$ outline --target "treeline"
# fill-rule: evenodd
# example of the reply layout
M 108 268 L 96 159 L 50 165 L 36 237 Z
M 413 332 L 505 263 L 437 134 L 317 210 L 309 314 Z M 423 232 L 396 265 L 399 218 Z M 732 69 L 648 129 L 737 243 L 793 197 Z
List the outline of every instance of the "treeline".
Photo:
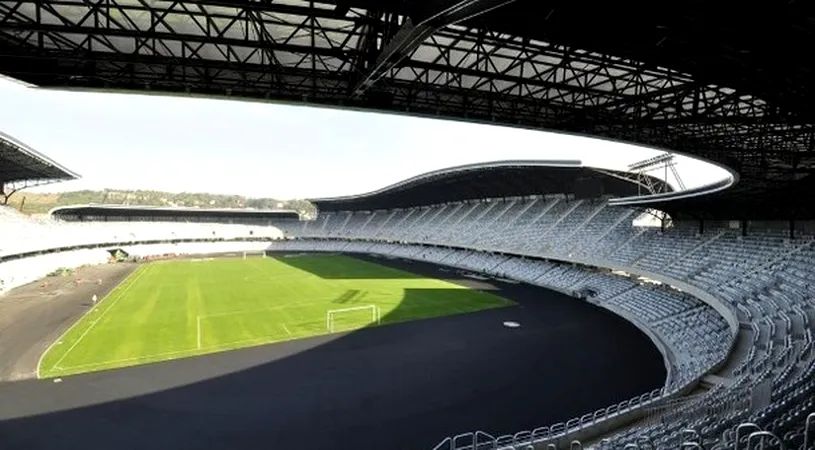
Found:
M 16 193 L 10 200 L 10 205 L 27 214 L 42 214 L 57 206 L 62 206 L 84 204 L 102 204 L 146 206 L 187 207 L 214 208 L 249 208 L 263 210 L 294 210 L 310 216 L 316 213 L 314 206 L 306 200 L 281 200 L 269 198 L 253 198 L 235 195 L 224 195 L 204 193 L 172 193 L 159 191 L 143 190 L 128 191 L 107 189 L 108 190 L 85 190 L 57 193 L 31 193 L 23 191 Z

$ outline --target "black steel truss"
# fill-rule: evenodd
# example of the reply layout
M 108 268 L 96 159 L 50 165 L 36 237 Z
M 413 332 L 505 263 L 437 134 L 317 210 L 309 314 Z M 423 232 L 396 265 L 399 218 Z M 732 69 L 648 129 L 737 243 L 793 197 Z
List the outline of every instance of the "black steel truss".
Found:
M 404 17 L 399 28 L 393 36 L 384 35 L 387 39 L 373 64 L 366 68 L 352 91 L 352 95 L 356 96 L 361 94 L 397 66 L 429 38 L 444 28 L 473 18 L 514 2 L 517 0 L 459 0 L 452 4 L 432 13 L 415 25 L 410 17 Z
M 815 128 L 792 111 L 728 87 L 701 82 L 687 73 L 576 48 L 474 27 L 472 17 L 502 6 L 512 0 L 457 0 L 416 20 L 384 9 L 366 9 L 300 0 L 254 1 L 216 0 L 188 1 L 131 0 L 0 0 L 0 73 L 43 86 L 139 90 L 220 95 L 367 108 L 571 132 L 629 141 L 696 155 L 729 165 L 740 173 L 743 192 L 755 192 L 805 177 L 815 169 Z

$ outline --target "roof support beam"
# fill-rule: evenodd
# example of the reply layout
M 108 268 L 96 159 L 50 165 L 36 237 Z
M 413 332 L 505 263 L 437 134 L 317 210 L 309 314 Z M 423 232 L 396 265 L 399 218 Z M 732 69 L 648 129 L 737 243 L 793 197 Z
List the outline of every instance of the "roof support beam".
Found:
M 414 24 L 411 18 L 407 17 L 402 25 L 389 42 L 383 47 L 372 66 L 362 73 L 352 92 L 352 96 L 358 96 L 362 94 L 392 69 L 396 66 L 423 42 L 437 31 L 443 28 L 480 15 L 514 2 L 515 0 L 456 0 L 451 5 Z
M 32 31 L 49 34 L 70 33 L 102 38 L 106 37 L 129 38 L 140 41 L 147 41 L 158 40 L 164 42 L 172 42 L 206 44 L 216 44 L 230 46 L 240 46 L 265 50 L 284 51 L 305 54 L 311 54 L 348 59 L 352 49 L 332 48 L 324 48 L 306 45 L 252 40 L 223 36 L 212 37 L 205 34 L 177 34 L 167 31 L 156 31 L 154 26 L 147 30 L 127 29 L 104 29 L 87 26 L 75 26 L 67 27 L 59 25 L 40 23 L 9 23 L 2 26 L 6 29 Z M 222 53 L 223 59 L 233 63 L 241 61 L 229 61 L 226 53 Z

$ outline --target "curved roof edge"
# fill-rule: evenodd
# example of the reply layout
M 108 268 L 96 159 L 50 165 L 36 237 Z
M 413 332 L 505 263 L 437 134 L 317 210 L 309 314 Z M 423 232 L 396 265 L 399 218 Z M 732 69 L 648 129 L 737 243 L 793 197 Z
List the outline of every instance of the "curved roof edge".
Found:
M 647 185 L 657 186 L 664 191 L 672 191 L 673 187 L 658 178 L 648 175 L 636 175 L 623 171 L 597 168 L 583 165 L 580 160 L 505 160 L 476 163 L 446 168 L 418 175 L 377 190 L 361 194 L 328 198 L 309 199 L 320 211 L 360 210 L 367 211 L 405 208 L 462 201 L 560 194 L 572 195 L 581 199 L 608 197 L 617 198 L 635 196 Z M 648 184 L 641 180 L 643 176 L 650 178 Z
M 436 178 L 465 172 L 506 167 L 522 167 L 526 166 L 545 167 L 580 168 L 584 168 L 581 160 L 507 160 L 505 161 L 499 161 L 475 163 L 440 169 L 414 176 L 388 186 L 372 191 L 366 193 L 343 196 L 308 199 L 308 201 L 316 204 L 324 202 L 336 202 L 362 199 L 376 195 L 409 188 L 432 180 Z
M 736 184 L 737 180 L 733 176 L 725 179 L 694 188 L 674 192 L 646 195 L 635 197 L 628 197 L 612 199 L 609 202 L 610 205 L 619 206 L 647 206 L 651 204 L 658 204 L 664 207 L 664 202 L 668 202 L 672 200 L 677 200 L 698 197 L 715 193 L 729 188 Z
M 43 178 L 58 180 L 71 180 L 80 179 L 81 177 L 78 173 L 74 172 L 34 149 L 28 145 L 7 134 L 0 132 L 0 143 L 6 143 L 12 145 L 14 150 L 35 161 L 44 167 L 53 169 L 53 173 L 49 174 L 43 173 Z M 30 169 L 33 173 L 37 169 Z M 5 180 L 8 181 L 15 181 L 13 180 Z
M 664 208 L 669 205 L 671 201 L 700 197 L 720 192 L 730 188 L 736 185 L 740 179 L 739 173 L 728 166 L 705 159 L 694 156 L 686 156 L 684 157 L 693 158 L 698 161 L 713 165 L 727 172 L 730 176 L 716 181 L 692 188 L 678 191 L 632 197 L 613 199 L 609 201 L 609 205 L 624 206 L 648 206 L 653 204 L 656 207 Z
M 52 217 L 61 213 L 82 212 L 88 213 L 92 211 L 104 213 L 120 213 L 135 216 L 140 213 L 154 212 L 167 214 L 176 213 L 180 215 L 187 214 L 194 214 L 203 215 L 207 214 L 230 215 L 234 215 L 238 217 L 250 215 L 266 215 L 270 216 L 291 215 L 297 215 L 299 218 L 299 212 L 292 210 L 269 210 L 237 208 L 205 208 L 187 207 L 145 206 L 90 204 L 84 205 L 72 205 L 58 206 L 51 209 L 47 214 Z

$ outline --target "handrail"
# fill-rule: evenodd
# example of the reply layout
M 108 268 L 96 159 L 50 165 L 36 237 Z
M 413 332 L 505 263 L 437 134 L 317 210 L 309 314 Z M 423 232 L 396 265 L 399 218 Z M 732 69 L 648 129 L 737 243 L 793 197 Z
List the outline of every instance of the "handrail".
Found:
M 646 444 L 648 449 L 651 450 L 656 450 L 656 447 L 652 439 L 649 438 L 644 436 L 639 436 L 637 439 L 637 444 L 641 449 L 645 447 L 643 444 Z
M 698 443 L 700 440 L 700 436 L 697 430 L 691 428 L 687 428 L 682 430 L 682 437 L 681 439 L 685 442 L 694 442 Z
M 772 433 L 768 431 L 759 431 L 751 433 L 748 437 L 748 443 L 747 450 L 753 450 L 752 443 L 756 441 L 760 441 L 762 445 L 761 448 L 763 450 L 765 438 L 770 439 L 774 439 L 778 441 L 782 450 L 786 447 L 783 442 L 779 437 Z
M 632 411 L 651 403 L 663 399 L 663 393 L 664 389 L 660 388 L 626 401 L 584 415 L 580 418 L 575 418 L 565 422 L 560 422 L 550 426 L 537 428 L 531 431 L 519 431 L 513 435 L 513 445 L 518 446 L 528 443 L 532 444 L 545 442 L 555 438 L 567 436 L 575 432 L 624 413 Z M 676 391 L 669 391 L 665 394 L 671 396 Z M 651 449 L 655 448 L 654 443 L 648 442 Z M 523 442 L 524 438 L 529 439 Z
M 672 395 L 679 390 L 665 391 L 663 387 L 608 407 L 600 409 L 592 413 L 585 414 L 579 418 L 573 418 L 566 422 L 561 422 L 548 426 L 536 428 L 530 431 L 526 430 L 519 431 L 512 435 L 501 436 L 494 441 L 501 441 L 510 440 L 515 448 L 528 444 L 532 445 L 549 441 L 556 438 L 567 436 L 580 430 L 597 424 L 603 421 L 634 410 Z M 463 433 L 452 438 L 453 444 L 464 437 L 471 437 L 475 433 Z M 649 449 L 656 448 L 652 442 L 648 441 Z M 451 438 L 447 437 L 442 443 L 449 442 Z M 439 447 L 432 450 L 441 450 Z M 572 443 L 581 441 L 573 440 Z M 453 449 L 459 448 L 454 446 Z
M 683 442 L 680 447 L 682 449 L 704 450 L 700 443 L 696 442 Z
M 763 431 L 761 427 L 754 423 L 749 422 L 747 423 L 742 423 L 736 427 L 735 439 L 734 450 L 739 450 L 739 446 L 741 441 L 742 430 L 749 428 L 753 430 L 758 432 Z

